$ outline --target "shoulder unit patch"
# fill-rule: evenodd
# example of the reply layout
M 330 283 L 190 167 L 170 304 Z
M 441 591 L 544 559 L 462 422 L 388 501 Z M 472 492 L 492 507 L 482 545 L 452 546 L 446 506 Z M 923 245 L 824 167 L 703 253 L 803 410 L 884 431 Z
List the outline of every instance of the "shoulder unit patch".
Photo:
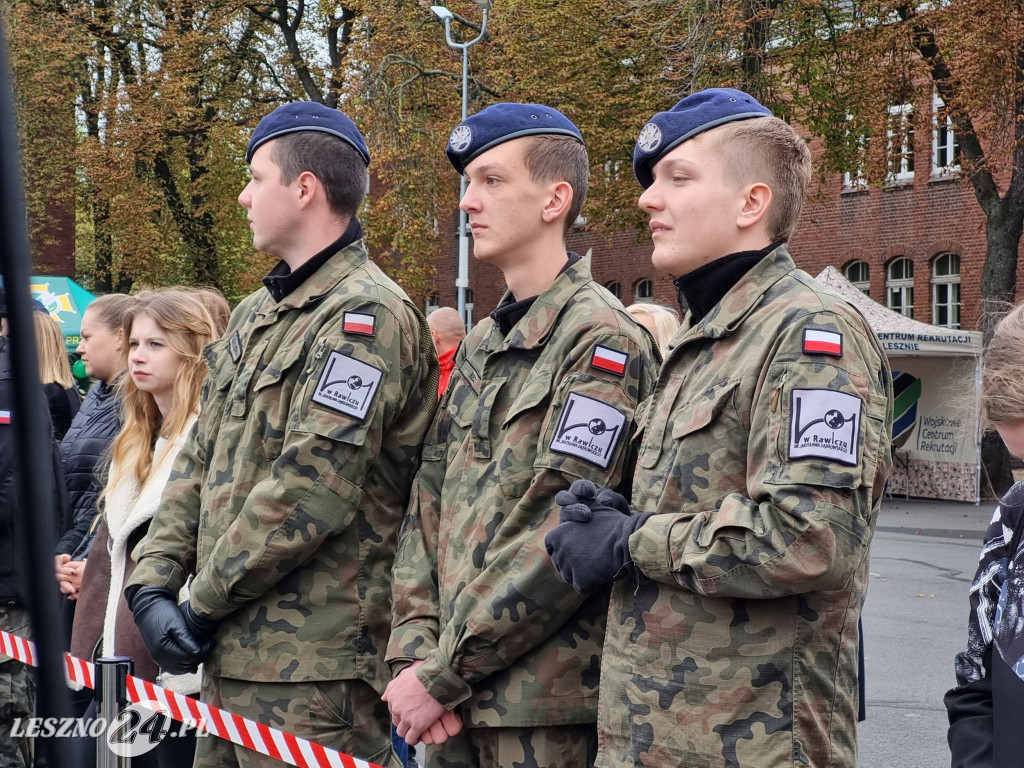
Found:
M 789 459 L 806 458 L 820 458 L 854 466 L 859 463 L 859 423 L 861 419 L 862 401 L 858 396 L 832 390 L 818 389 L 792 389 L 790 436 L 788 454 Z
M 362 362 L 340 352 L 332 351 L 317 384 L 312 398 L 313 402 L 338 412 L 363 420 L 366 416 L 384 373 L 375 367 Z
M 818 329 L 804 329 L 803 344 L 803 353 L 808 354 L 823 354 L 842 358 L 843 350 L 843 338 L 841 333 Z
M 345 312 L 343 316 L 343 330 L 347 333 L 352 333 L 369 336 L 373 336 L 375 332 L 375 315 L 365 313 Z
M 607 468 L 624 429 L 626 418 L 618 409 L 597 399 L 571 392 L 568 397 L 549 449 L 555 452 L 575 456 L 603 469 Z
M 619 376 L 624 376 L 625 369 L 629 358 L 629 354 L 600 345 L 596 345 L 590 363 L 591 367 L 618 375 Z

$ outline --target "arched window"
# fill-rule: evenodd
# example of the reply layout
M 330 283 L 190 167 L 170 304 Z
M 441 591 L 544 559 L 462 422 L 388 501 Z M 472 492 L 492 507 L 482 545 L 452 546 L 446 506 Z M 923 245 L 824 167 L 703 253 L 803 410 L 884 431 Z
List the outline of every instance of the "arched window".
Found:
M 862 260 L 858 260 L 849 263 L 844 269 L 844 275 L 851 284 L 866 295 L 870 295 L 870 284 L 869 267 L 868 263 Z
M 960 328 L 960 260 L 958 254 L 946 252 L 939 255 L 932 262 L 932 322 L 936 325 L 951 328 Z
M 890 262 L 887 269 L 886 294 L 888 307 L 908 317 L 913 317 L 913 279 L 914 265 L 911 259 L 904 257 L 898 257 Z
M 614 295 L 617 299 L 621 299 L 621 283 L 617 281 L 611 281 L 606 283 L 604 287 Z
M 649 279 L 642 279 L 636 283 L 634 291 L 634 301 L 643 301 L 650 300 L 653 296 L 653 282 Z

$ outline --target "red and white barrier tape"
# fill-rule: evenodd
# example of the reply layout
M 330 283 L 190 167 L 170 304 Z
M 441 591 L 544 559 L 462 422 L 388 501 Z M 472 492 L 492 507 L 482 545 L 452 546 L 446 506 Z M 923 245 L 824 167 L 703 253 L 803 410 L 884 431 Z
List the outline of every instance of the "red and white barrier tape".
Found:
M 374 764 L 293 735 L 275 729 L 162 687 L 129 674 L 127 678 L 128 699 L 133 703 L 157 702 L 166 707 L 165 712 L 178 722 L 190 721 L 213 735 L 301 768 L 381 768 Z M 0 630 L 0 653 L 37 667 L 34 643 L 7 632 Z M 89 688 L 95 688 L 94 664 L 64 653 L 66 678 Z

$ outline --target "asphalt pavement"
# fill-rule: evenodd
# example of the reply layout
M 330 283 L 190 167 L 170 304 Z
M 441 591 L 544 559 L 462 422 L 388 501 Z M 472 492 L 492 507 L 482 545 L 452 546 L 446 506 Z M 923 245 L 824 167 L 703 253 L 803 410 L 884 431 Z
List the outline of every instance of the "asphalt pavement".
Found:
M 946 741 L 947 719 L 941 697 L 954 683 L 953 656 L 965 646 L 969 588 L 976 569 L 982 537 L 994 509 L 994 502 L 984 502 L 980 505 L 900 498 L 884 502 L 872 546 L 871 577 L 864 612 L 867 719 L 858 729 L 860 768 L 937 768 L 950 765 Z

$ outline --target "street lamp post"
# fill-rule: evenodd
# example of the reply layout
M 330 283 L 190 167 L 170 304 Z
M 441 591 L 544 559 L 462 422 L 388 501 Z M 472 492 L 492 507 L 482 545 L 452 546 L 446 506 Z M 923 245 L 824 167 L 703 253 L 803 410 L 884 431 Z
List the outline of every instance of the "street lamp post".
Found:
M 454 18 L 453 12 L 443 6 L 431 6 L 431 10 L 444 24 L 446 42 L 448 46 L 462 51 L 462 120 L 466 120 L 468 109 L 468 49 L 482 39 L 486 33 L 488 14 L 492 6 L 491 0 L 475 0 L 482 13 L 482 22 L 479 34 L 468 42 L 456 43 L 451 37 L 451 23 Z M 468 287 L 469 245 L 468 214 L 460 208 L 459 227 L 459 240 L 458 273 L 456 281 L 458 300 L 458 311 L 464 322 L 468 320 L 466 310 L 466 296 Z M 466 181 L 464 173 L 460 180 L 459 200 L 463 199 L 466 189 Z

